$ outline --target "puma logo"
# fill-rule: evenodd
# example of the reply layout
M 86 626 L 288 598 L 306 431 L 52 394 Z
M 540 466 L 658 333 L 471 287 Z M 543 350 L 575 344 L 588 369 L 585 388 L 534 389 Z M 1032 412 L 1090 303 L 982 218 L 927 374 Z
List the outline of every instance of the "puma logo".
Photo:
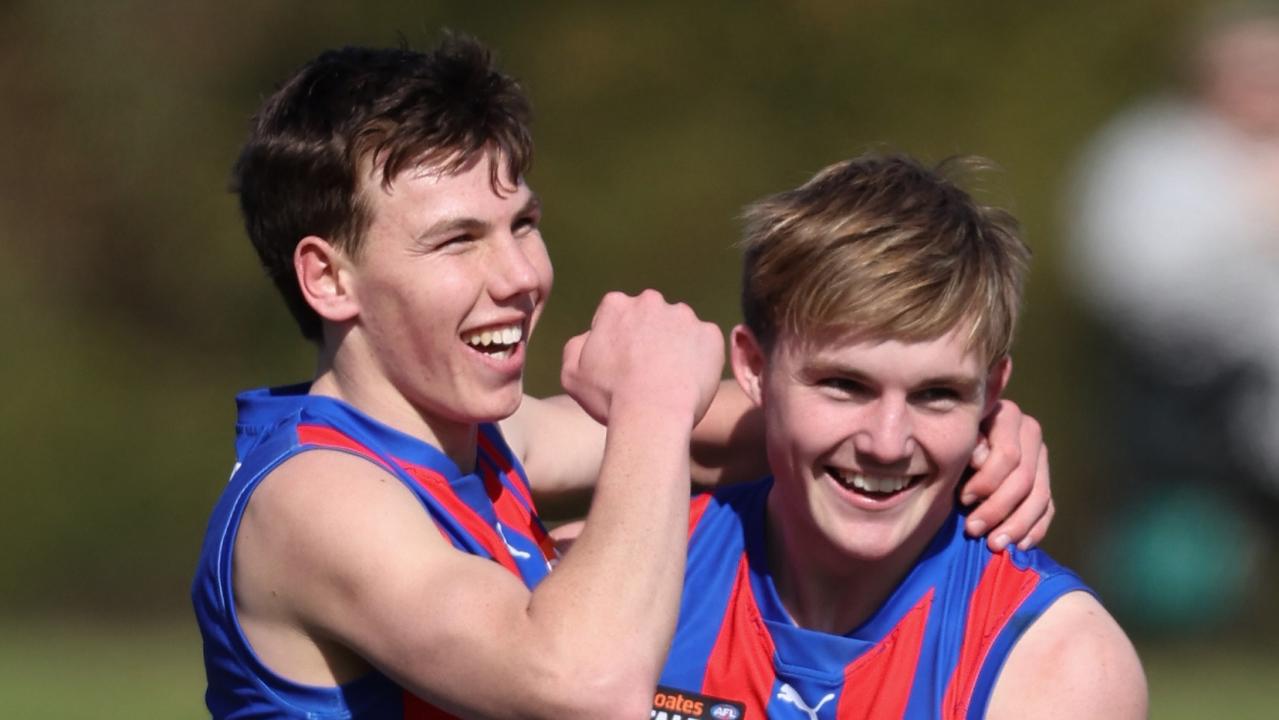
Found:
M 526 551 L 522 551 L 511 545 L 507 540 L 503 531 L 501 524 L 500 523 L 495 526 L 498 532 L 509 553 L 514 557 L 521 559 L 529 559 L 532 554 Z
M 805 713 L 806 713 L 810 720 L 818 720 L 817 714 L 821 707 L 835 698 L 835 693 L 829 693 L 824 696 L 815 707 L 810 707 L 793 687 L 786 683 L 783 683 L 778 693 L 777 698 L 795 706 Z

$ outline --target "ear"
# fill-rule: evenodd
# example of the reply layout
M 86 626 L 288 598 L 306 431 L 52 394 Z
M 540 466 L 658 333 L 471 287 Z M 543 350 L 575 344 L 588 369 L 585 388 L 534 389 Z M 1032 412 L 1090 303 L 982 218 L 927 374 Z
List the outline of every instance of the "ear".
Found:
M 983 418 L 988 417 L 1001 397 L 1010 379 L 1012 370 L 1012 362 L 1011 357 L 1005 355 L 990 368 L 986 381 L 983 414 Z
M 752 331 L 744 325 L 740 324 L 732 329 L 730 336 L 730 362 L 735 379 L 743 391 L 757 407 L 762 405 L 762 388 L 767 359 L 767 354 Z
M 293 256 L 295 271 L 303 297 L 310 306 L 323 320 L 338 323 L 351 320 L 358 315 L 359 309 L 355 294 L 347 256 L 326 240 L 316 236 L 307 236 L 298 243 Z

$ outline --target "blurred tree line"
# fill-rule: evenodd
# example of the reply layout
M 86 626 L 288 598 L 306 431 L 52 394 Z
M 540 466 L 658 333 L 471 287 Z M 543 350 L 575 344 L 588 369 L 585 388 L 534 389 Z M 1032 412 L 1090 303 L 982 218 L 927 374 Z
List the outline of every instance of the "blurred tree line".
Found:
M 246 387 L 296 381 L 310 375 L 311 354 L 259 270 L 227 188 L 229 172 L 252 111 L 278 80 L 322 48 L 344 44 L 431 44 L 446 25 L 484 39 L 533 95 L 538 151 L 531 180 L 547 207 L 544 229 L 557 271 L 556 293 L 534 344 L 528 386 L 537 393 L 555 392 L 561 343 L 584 326 L 603 291 L 654 286 L 728 328 L 737 316 L 736 213 L 745 202 L 798 183 L 823 165 L 871 147 L 903 150 L 935 161 L 957 152 L 988 155 L 1004 170 L 987 180 L 992 198 L 1013 208 L 1024 224 L 1036 257 L 1011 394 L 1044 422 L 1050 440 L 1059 517 L 1048 546 L 1071 563 L 1112 478 L 1090 446 L 1088 399 L 1076 389 L 1087 379 L 1091 334 L 1057 286 L 1060 193 L 1079 144 L 1121 105 L 1172 80 L 1183 30 L 1206 3 L 1163 0 L 1064 3 L 799 0 L 773 3 L 704 3 L 246 2 L 15 2 L 0 5 L 0 300 L 4 301 L 0 433 L 6 499 L 0 510 L 0 613 L 70 612 L 101 617 L 186 613 L 187 588 L 207 514 L 232 464 L 233 393 Z

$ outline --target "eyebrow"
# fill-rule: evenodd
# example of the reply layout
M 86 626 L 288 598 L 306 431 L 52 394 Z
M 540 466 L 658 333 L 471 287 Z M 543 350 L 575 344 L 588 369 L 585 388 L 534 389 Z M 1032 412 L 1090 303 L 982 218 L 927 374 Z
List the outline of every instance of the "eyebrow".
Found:
M 960 374 L 941 374 L 926 377 L 911 384 L 915 387 L 951 386 L 966 391 L 975 391 L 982 386 L 983 378 Z M 842 375 L 861 383 L 869 385 L 878 385 L 871 376 L 854 367 L 845 365 L 838 362 L 816 362 L 809 366 L 808 372 L 817 375 L 828 374 L 832 373 Z
M 475 218 L 464 217 L 442 219 L 434 223 L 424 230 L 419 236 L 421 240 L 462 232 L 482 234 L 488 230 L 488 224 Z
M 482 235 L 488 232 L 490 226 L 487 222 L 471 217 L 455 217 L 441 219 L 431 225 L 417 236 L 421 240 L 462 232 Z M 530 190 L 530 196 L 524 204 L 514 215 L 518 218 L 541 211 L 541 205 L 540 198 Z
M 920 387 L 935 387 L 940 386 L 956 388 L 964 395 L 976 395 L 983 387 L 985 378 L 955 374 L 950 375 L 943 375 L 926 378 L 916 385 Z

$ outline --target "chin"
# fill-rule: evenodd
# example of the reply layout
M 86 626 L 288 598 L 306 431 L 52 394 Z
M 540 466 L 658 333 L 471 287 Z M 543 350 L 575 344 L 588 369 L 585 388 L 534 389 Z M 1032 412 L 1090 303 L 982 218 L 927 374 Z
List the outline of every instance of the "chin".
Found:
M 852 531 L 840 538 L 832 538 L 832 542 L 837 546 L 843 555 L 849 559 L 864 562 L 875 562 L 882 561 L 891 557 L 900 550 L 904 543 L 902 538 L 887 538 L 883 532 L 869 536 L 863 528 L 860 532 Z
M 517 411 L 523 401 L 522 382 L 516 382 L 513 388 L 506 388 L 490 394 L 483 409 L 476 408 L 481 411 L 476 414 L 475 421 L 492 423 L 507 419 Z

